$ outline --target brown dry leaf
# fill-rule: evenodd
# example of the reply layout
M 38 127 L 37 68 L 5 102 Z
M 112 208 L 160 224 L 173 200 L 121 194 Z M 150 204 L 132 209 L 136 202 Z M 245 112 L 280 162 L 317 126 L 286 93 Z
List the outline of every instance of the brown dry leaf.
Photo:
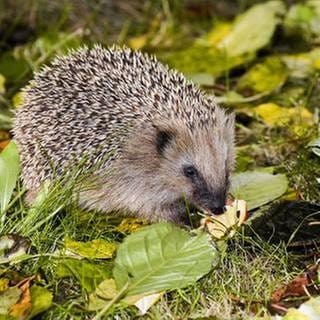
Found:
M 300 275 L 295 278 L 288 284 L 274 291 L 271 299 L 273 303 L 277 303 L 281 301 L 283 299 L 290 296 L 295 297 L 307 296 L 307 286 L 313 285 L 314 281 L 318 280 L 317 279 L 319 266 L 318 264 L 310 267 L 307 270 L 304 274 Z
M 9 144 L 11 140 L 8 139 L 8 140 L 1 141 L 0 144 L 0 152 Z
M 12 316 L 22 320 L 27 318 L 31 311 L 32 307 L 30 290 L 30 286 L 32 281 L 35 277 L 36 276 L 32 276 L 23 280 L 18 286 L 22 292 L 19 301 L 10 308 L 9 314 Z

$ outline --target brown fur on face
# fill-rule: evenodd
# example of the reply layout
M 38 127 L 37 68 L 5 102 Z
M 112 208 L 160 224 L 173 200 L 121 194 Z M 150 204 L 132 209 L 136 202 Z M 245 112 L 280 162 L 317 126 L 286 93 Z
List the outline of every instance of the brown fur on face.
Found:
M 178 223 L 187 223 L 186 202 L 197 208 L 210 212 L 220 209 L 224 206 L 229 184 L 229 175 L 233 168 L 234 156 L 233 138 L 234 116 L 225 117 L 223 110 L 214 120 L 206 125 L 191 128 L 182 121 L 159 120 L 136 129 L 127 140 L 120 158 L 116 160 L 112 166 L 110 173 L 106 175 L 101 184 L 99 183 L 100 188 L 87 193 L 84 197 L 86 206 L 90 207 L 99 208 L 104 211 L 118 211 L 126 213 L 134 213 L 139 216 L 153 221 L 168 220 Z M 193 166 L 197 172 L 197 179 L 193 180 L 184 175 L 184 167 Z

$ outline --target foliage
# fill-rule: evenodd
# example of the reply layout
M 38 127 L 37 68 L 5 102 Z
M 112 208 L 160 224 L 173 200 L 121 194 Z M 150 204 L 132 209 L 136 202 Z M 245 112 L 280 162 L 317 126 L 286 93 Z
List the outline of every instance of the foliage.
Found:
M 1 223 L 5 223 L 5 214 L 18 178 L 20 167 L 19 156 L 17 148 L 14 142 L 12 142 L 0 153 L 0 174 L 1 178 L 0 183 L 0 216 Z
M 169 224 L 164 223 L 147 227 L 127 237 L 123 243 L 118 249 L 114 272 L 115 281 L 118 289 L 124 287 L 126 283 L 129 283 L 128 289 L 128 295 L 133 295 L 143 293 L 151 293 L 160 292 L 168 289 L 184 287 L 194 282 L 210 271 L 213 265 L 216 265 L 218 255 L 214 248 L 210 245 L 209 238 L 206 234 L 201 233 L 196 236 L 191 238 L 186 232 Z
M 304 271 L 304 264 L 317 258 L 316 238 L 306 255 L 299 250 L 300 259 L 281 243 L 273 244 L 271 237 L 266 239 L 253 229 L 247 237 L 247 231 L 254 223 L 232 233 L 235 237 L 224 236 L 213 246 L 208 234 L 183 229 L 164 223 L 146 227 L 147 222 L 83 212 L 76 205 L 73 193 L 78 181 L 86 181 L 91 171 L 84 174 L 81 164 L 43 190 L 36 204 L 30 209 L 23 201 L 24 188 L 19 180 L 19 158 L 10 132 L 14 112 L 23 102 L 23 89 L 35 72 L 55 56 L 83 44 L 91 45 L 97 41 L 107 45 L 115 42 L 155 54 L 159 59 L 182 72 L 237 114 L 236 127 L 238 156 L 231 194 L 247 201 L 251 221 L 262 215 L 272 214 L 270 207 L 284 199 L 314 206 L 319 205 L 320 167 L 319 125 L 320 15 L 319 1 L 311 0 L 300 2 L 274 0 L 270 1 L 247 0 L 187 1 L 105 1 L 91 2 L 87 0 L 55 2 L 44 0 L 19 0 L 0 3 L 0 207 L 1 214 L 0 236 L 0 317 L 28 319 L 38 315 L 44 319 L 95 319 L 107 313 L 113 318 L 132 319 L 144 313 L 146 319 L 172 318 L 177 319 L 213 317 L 223 319 L 271 317 L 271 297 L 280 284 L 284 285 Z M 296 212 L 281 218 L 281 226 L 285 224 L 288 228 L 279 232 L 277 240 L 285 233 L 290 240 L 299 232 L 299 228 L 292 230 L 292 224 L 308 228 L 308 216 L 318 217 L 311 209 L 304 209 L 300 216 Z M 283 319 L 303 317 L 318 310 L 318 298 L 311 299 L 298 309 L 292 309 L 289 296 L 280 302 L 282 310 L 289 309 Z M 310 220 L 315 229 L 317 220 Z M 308 299 L 305 295 L 294 299 Z M 292 217 L 302 220 L 292 222 Z M 302 245 L 309 245 L 306 238 Z

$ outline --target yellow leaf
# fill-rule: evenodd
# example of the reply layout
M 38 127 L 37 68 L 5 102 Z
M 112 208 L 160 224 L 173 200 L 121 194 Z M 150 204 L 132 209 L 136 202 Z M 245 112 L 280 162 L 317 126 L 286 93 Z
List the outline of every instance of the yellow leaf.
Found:
M 270 92 L 279 88 L 284 84 L 287 78 L 288 74 L 286 65 L 282 62 L 280 58 L 276 56 L 272 56 L 267 58 L 261 63 L 257 63 L 252 67 L 238 80 L 237 87 L 239 90 L 250 89 L 258 93 L 266 92 Z
M 123 219 L 119 226 L 118 224 L 117 231 L 118 231 L 122 233 L 129 234 L 134 232 L 138 230 L 142 227 L 146 225 L 148 225 L 148 223 L 147 221 L 133 218 L 127 218 Z
M 0 292 L 6 291 L 9 287 L 9 284 L 10 280 L 6 278 L 0 278 Z
M 67 237 L 65 239 L 65 245 L 67 249 L 73 253 L 78 255 L 84 257 L 92 259 L 107 259 L 112 257 L 117 247 L 115 243 L 111 243 L 106 241 L 102 239 L 95 239 L 91 241 L 85 242 L 79 242 Z
M 17 108 L 21 106 L 24 102 L 24 92 L 21 91 L 17 93 L 13 96 L 12 101 L 14 107 Z
M 271 125 L 287 125 L 291 122 L 297 123 L 302 122 L 306 123 L 311 123 L 313 117 L 312 113 L 303 107 L 285 108 L 278 105 L 274 103 L 266 103 L 258 106 L 254 108 L 255 114 L 261 118 L 266 124 Z
M 308 316 L 306 315 L 302 312 L 298 310 L 293 308 L 289 308 L 288 312 L 287 313 L 283 318 L 283 320 L 311 320 L 313 319 Z M 314 319 L 316 318 L 312 318 Z
M 203 37 L 199 39 L 195 42 L 206 45 L 210 46 L 214 46 L 218 44 L 230 31 L 232 27 L 232 23 L 220 23 L 217 25 Z
M 149 38 L 149 34 L 146 34 L 144 35 L 133 37 L 128 41 L 129 45 L 132 49 L 138 50 L 144 47 L 147 43 Z
M 6 93 L 5 92 L 5 84 L 6 80 L 4 76 L 1 74 L 0 75 L 0 94 Z
M 320 68 L 320 58 L 315 60 L 313 66 L 314 64 L 315 69 L 319 70 Z

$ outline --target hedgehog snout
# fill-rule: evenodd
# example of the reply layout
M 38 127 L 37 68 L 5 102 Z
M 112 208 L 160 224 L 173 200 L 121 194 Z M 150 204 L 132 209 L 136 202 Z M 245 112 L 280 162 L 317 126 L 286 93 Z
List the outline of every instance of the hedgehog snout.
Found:
M 227 184 L 218 185 L 207 180 L 195 167 L 191 166 L 185 166 L 184 169 L 184 174 L 188 179 L 192 186 L 191 203 L 198 208 L 210 214 L 222 214 L 225 210 L 224 206 L 225 206 L 227 194 Z
M 220 189 L 222 190 L 211 191 L 207 190 L 203 192 L 202 192 L 198 190 L 198 192 L 194 192 L 195 204 L 198 208 L 204 211 L 209 214 L 221 214 L 225 212 L 226 196 L 226 192 L 225 188 Z

